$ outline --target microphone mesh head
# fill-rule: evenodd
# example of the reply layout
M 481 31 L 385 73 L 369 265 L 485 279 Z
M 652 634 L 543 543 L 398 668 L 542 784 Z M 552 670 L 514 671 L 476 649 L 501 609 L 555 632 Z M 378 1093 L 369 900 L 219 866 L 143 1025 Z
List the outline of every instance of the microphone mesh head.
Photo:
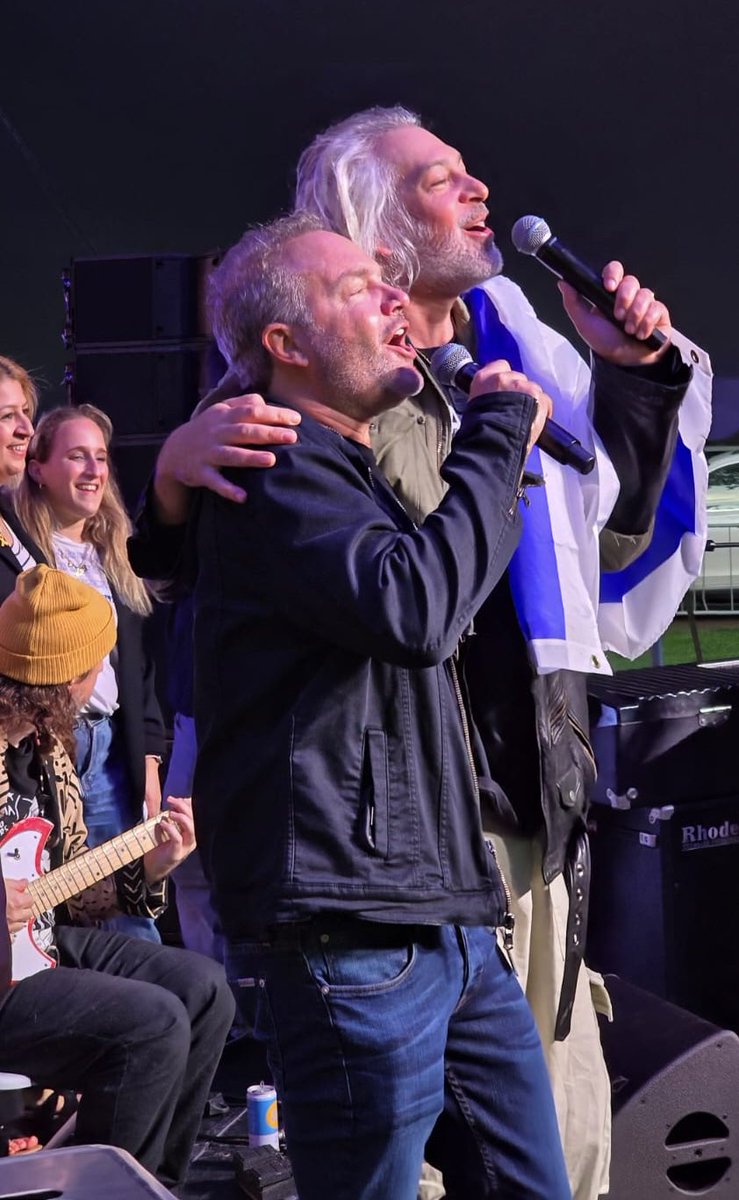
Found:
M 472 357 L 465 346 L 455 343 L 449 343 L 433 351 L 430 362 L 431 368 L 438 381 L 444 386 L 454 386 L 456 374 L 465 364 L 472 361 Z
M 551 238 L 551 230 L 543 218 L 531 215 L 527 215 L 517 220 L 512 228 L 511 235 L 514 246 L 518 252 L 530 255 L 536 255 L 541 246 Z

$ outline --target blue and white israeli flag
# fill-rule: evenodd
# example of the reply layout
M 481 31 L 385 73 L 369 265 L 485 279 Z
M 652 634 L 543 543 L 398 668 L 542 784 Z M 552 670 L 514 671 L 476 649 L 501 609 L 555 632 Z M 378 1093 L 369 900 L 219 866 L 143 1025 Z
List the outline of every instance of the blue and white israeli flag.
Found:
M 609 649 L 632 659 L 653 645 L 670 624 L 690 583 L 699 573 L 705 547 L 707 469 L 703 451 L 710 424 L 711 366 L 707 355 L 675 332 L 673 340 L 694 374 L 680 411 L 678 440 L 671 471 L 661 499 L 650 544 L 630 566 L 620 572 L 600 572 L 599 535 L 612 511 L 619 489 L 617 476 L 591 424 L 591 381 L 589 369 L 574 347 L 556 332 L 539 321 L 519 287 L 505 277 L 498 277 L 465 295 L 476 332 L 479 362 L 501 357 L 539 383 L 553 400 L 553 417 L 596 455 L 596 469 L 585 477 L 533 449 L 527 466 L 544 477 L 545 487 L 528 489 L 529 506 L 523 508 L 523 535 L 508 570 L 516 611 L 538 673 L 564 668 L 588 672 L 611 673 L 604 651 Z

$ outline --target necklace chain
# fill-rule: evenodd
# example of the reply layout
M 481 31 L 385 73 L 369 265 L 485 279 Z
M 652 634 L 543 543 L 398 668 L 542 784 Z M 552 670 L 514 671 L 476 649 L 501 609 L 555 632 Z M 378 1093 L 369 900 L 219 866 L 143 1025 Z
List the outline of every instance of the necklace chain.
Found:
M 87 573 L 89 567 L 93 565 L 95 552 L 95 548 L 90 542 L 87 546 L 82 556 L 78 559 L 65 550 L 55 542 L 54 549 L 56 558 L 60 561 L 66 573 L 70 574 L 78 578 Z

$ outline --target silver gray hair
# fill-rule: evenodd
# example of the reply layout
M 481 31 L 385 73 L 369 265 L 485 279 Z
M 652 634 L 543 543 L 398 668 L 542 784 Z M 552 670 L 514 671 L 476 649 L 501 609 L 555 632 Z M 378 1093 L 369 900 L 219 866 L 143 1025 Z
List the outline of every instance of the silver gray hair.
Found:
M 295 209 L 315 215 L 330 229 L 351 239 L 369 255 L 376 258 L 379 247 L 387 247 L 391 252 L 391 258 L 382 262 L 384 276 L 391 282 L 408 290 L 417 276 L 419 264 L 414 247 L 416 233 L 414 223 L 398 195 L 398 178 L 395 169 L 377 153 L 377 143 L 383 135 L 397 128 L 422 125 L 420 117 L 402 106 L 369 108 L 333 125 L 317 136 L 301 155 L 297 170 Z
M 263 328 L 272 322 L 284 322 L 288 324 L 305 324 L 310 320 L 306 305 L 304 277 L 284 263 L 283 249 L 288 242 L 299 236 L 325 227 L 314 215 L 297 213 L 247 231 L 227 253 L 210 277 L 208 288 L 208 308 L 212 330 L 220 351 L 237 374 L 241 385 L 256 390 L 267 390 L 272 376 L 272 360 L 261 339 Z

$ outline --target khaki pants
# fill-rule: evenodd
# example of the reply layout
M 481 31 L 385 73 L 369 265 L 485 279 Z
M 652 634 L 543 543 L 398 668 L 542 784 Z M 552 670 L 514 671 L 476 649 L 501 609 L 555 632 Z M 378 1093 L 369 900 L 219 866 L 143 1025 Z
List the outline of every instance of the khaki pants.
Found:
M 541 875 L 542 855 L 540 842 L 509 835 L 494 838 L 499 866 L 511 892 L 512 909 L 516 922 L 512 959 L 537 1023 L 551 1079 L 561 1136 L 574 1200 L 594 1200 L 608 1191 L 611 1131 L 611 1089 L 600 1042 L 596 1010 L 611 1018 L 610 1003 L 601 977 L 583 967 L 579 973 L 570 1034 L 564 1042 L 555 1042 L 553 1036 L 564 965 L 568 896 L 562 875 L 547 887 Z M 440 1174 L 425 1163 L 419 1190 L 419 1200 L 438 1200 L 444 1193 Z
M 512 958 L 535 1018 L 547 1060 L 570 1181 L 574 1200 L 593 1200 L 607 1191 L 611 1140 L 611 1088 L 600 1041 L 596 1012 L 601 1011 L 611 1020 L 611 1006 L 601 977 L 583 967 L 579 973 L 570 1034 L 563 1042 L 554 1042 L 554 1029 L 564 966 L 568 896 L 563 876 L 558 877 L 547 887 L 541 874 L 542 856 L 540 841 L 511 836 L 494 838 L 499 865 L 512 894 L 512 908 L 516 921 Z

